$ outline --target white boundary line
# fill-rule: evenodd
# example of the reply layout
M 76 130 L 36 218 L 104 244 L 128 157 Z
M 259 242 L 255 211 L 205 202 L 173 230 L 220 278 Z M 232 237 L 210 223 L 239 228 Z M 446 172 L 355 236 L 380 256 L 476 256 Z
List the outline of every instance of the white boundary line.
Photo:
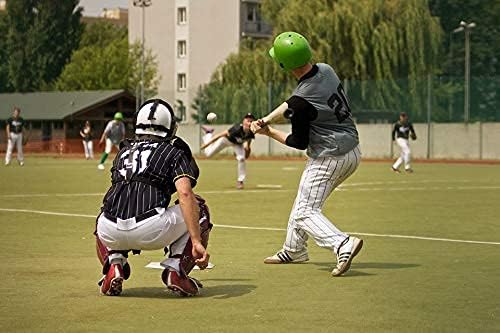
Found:
M 394 238 L 425 240 L 436 241 L 451 242 L 462 243 L 479 244 L 496 245 L 500 245 L 500 242 L 479 241 L 451 239 L 420 236 L 397 235 L 385 234 L 364 233 L 356 232 L 346 232 L 352 234 L 377 237 Z M 34 210 L 22 209 L 18 209 L 0 208 L 0 211 L 19 213 L 27 213 L 59 216 L 76 217 L 91 218 L 95 219 L 96 215 L 78 214 L 55 212 Z M 285 231 L 286 229 L 281 228 L 259 227 L 237 226 L 232 225 L 228 225 L 216 224 L 215 227 L 224 228 L 237 229 L 254 230 L 277 231 Z
M 402 187 L 378 187 L 356 188 L 347 188 L 351 187 L 370 185 L 397 184 L 412 183 L 410 182 L 374 182 L 370 183 L 360 183 L 344 184 L 336 188 L 335 191 L 389 191 L 406 191 L 410 190 L 423 191 L 437 191 L 460 190 L 495 190 L 500 189 L 500 185 L 492 185 L 450 186 L 432 186 L 428 187 L 424 186 Z M 97 196 L 103 196 L 106 194 L 104 193 L 50 193 L 16 194 L 0 194 L 0 197 L 9 198 L 40 197 L 74 197 Z M 200 194 L 231 194 L 238 193 L 242 194 L 251 193 L 282 192 L 296 192 L 296 189 L 262 188 L 263 189 L 243 190 L 227 190 L 205 191 L 196 191 Z

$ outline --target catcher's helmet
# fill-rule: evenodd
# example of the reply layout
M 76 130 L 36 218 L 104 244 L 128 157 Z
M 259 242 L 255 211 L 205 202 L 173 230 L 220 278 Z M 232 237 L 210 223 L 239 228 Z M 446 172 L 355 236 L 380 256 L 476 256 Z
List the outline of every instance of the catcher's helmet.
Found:
M 159 99 L 151 99 L 144 102 L 138 110 L 136 122 L 135 134 L 140 135 L 148 134 L 168 139 L 174 137 L 177 129 L 177 124 L 173 109 L 166 101 Z
M 114 115 L 114 119 L 117 120 L 123 120 L 123 118 L 124 118 L 122 113 L 120 112 L 116 112 Z
M 274 41 L 273 46 L 269 51 L 269 55 L 285 70 L 291 70 L 302 66 L 311 61 L 312 55 L 311 49 L 306 38 L 298 33 L 294 32 L 284 32 L 278 35 Z

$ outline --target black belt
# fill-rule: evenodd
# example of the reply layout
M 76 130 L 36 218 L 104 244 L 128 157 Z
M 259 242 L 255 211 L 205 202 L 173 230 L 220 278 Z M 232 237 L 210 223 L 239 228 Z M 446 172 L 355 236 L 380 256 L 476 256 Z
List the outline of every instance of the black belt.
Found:
M 153 209 L 146 212 L 135 217 L 136 223 L 140 222 L 144 220 L 159 214 L 157 210 L 155 209 Z M 115 223 L 117 223 L 117 217 L 113 216 L 106 212 L 103 212 L 104 217 L 109 220 Z

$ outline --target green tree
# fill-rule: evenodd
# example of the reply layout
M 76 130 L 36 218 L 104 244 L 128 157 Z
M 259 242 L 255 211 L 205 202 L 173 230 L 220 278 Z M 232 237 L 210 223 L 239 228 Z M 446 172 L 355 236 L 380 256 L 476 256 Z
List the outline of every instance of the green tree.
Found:
M 6 38 L 0 38 L 0 93 L 9 91 L 8 78 L 8 70 L 9 72 L 8 63 L 8 56 Z M 0 36 L 7 36 L 8 30 L 7 16 L 4 13 L 0 12 Z
M 425 94 L 425 85 L 420 84 L 420 78 L 437 71 L 437 59 L 442 33 L 438 19 L 430 14 L 427 1 L 417 0 L 391 0 L 383 1 L 361 0 L 308 0 L 306 4 L 303 0 L 262 0 L 263 16 L 273 25 L 275 34 L 283 31 L 292 30 L 300 32 L 308 38 L 313 49 L 313 61 L 330 63 L 342 79 L 349 80 L 351 92 L 359 98 L 354 99 L 353 104 L 356 109 L 399 109 L 403 99 L 410 111 L 421 112 Z M 238 113 L 230 107 L 243 108 L 244 103 L 239 102 L 229 103 L 220 101 L 226 98 L 225 91 L 229 89 L 232 93 L 228 98 L 246 99 L 247 104 L 255 103 L 256 113 L 267 112 L 267 82 L 273 82 L 273 98 L 272 105 L 278 104 L 291 93 L 291 89 L 296 83 L 292 76 L 280 70 L 267 54 L 271 41 L 253 43 L 245 42 L 241 45 L 239 54 L 229 56 L 224 64 L 217 69 L 204 91 L 211 99 L 210 108 L 223 113 Z M 407 83 L 404 92 L 396 80 L 404 77 Z
M 25 92 L 48 88 L 57 78 L 70 57 L 72 52 L 78 45 L 83 28 L 80 22 L 82 9 L 78 7 L 79 0 L 58 1 L 46 0 L 8 0 L 7 5 L 7 11 L 9 28 L 7 36 L 7 43 L 9 74 L 9 83 L 15 91 Z
M 111 43 L 116 40 L 123 39 L 128 37 L 128 31 L 126 27 L 118 26 L 106 21 L 100 21 L 93 23 L 89 24 L 85 24 L 85 28 L 80 40 L 79 49 L 90 46 L 99 47 L 103 48 L 107 46 Z
M 477 26 L 471 31 L 470 39 L 471 93 L 471 120 L 500 121 L 500 95 L 499 91 L 500 71 L 500 0 L 493 0 L 489 1 L 475 0 L 466 1 L 460 0 L 430 0 L 430 7 L 433 14 L 440 17 L 440 23 L 446 37 L 443 41 L 442 54 L 442 71 L 447 81 L 452 82 L 455 89 L 441 102 L 447 104 L 450 114 L 449 118 L 455 120 L 462 120 L 463 109 L 464 65 L 464 32 L 453 34 L 453 30 L 459 26 L 460 21 L 475 22 Z
M 107 40 L 103 36 L 100 40 L 106 40 L 103 45 L 99 44 L 86 46 L 75 51 L 72 56 L 71 60 L 66 66 L 56 83 L 56 89 L 64 91 L 79 90 L 95 90 L 118 89 L 126 89 L 135 93 L 140 81 L 140 45 L 134 43 L 130 48 L 126 36 L 113 40 Z M 151 96 L 156 93 L 158 84 L 157 71 L 157 63 L 150 50 L 145 55 L 145 96 Z

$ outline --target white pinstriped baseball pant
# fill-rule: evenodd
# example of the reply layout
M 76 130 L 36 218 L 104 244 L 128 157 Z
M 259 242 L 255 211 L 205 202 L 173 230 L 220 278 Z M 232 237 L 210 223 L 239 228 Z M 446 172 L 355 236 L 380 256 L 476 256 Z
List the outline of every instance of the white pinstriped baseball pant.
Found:
M 316 158 L 308 160 L 304 171 L 302 175 L 296 199 L 289 218 L 286 239 L 284 243 L 283 249 L 289 252 L 296 252 L 301 251 L 307 247 L 307 240 L 310 235 L 320 247 L 327 248 L 333 251 L 342 243 L 348 235 L 341 231 L 322 214 L 322 209 L 325 202 L 334 189 L 349 177 L 357 168 L 361 159 L 361 153 L 358 145 L 348 153 L 342 156 Z

